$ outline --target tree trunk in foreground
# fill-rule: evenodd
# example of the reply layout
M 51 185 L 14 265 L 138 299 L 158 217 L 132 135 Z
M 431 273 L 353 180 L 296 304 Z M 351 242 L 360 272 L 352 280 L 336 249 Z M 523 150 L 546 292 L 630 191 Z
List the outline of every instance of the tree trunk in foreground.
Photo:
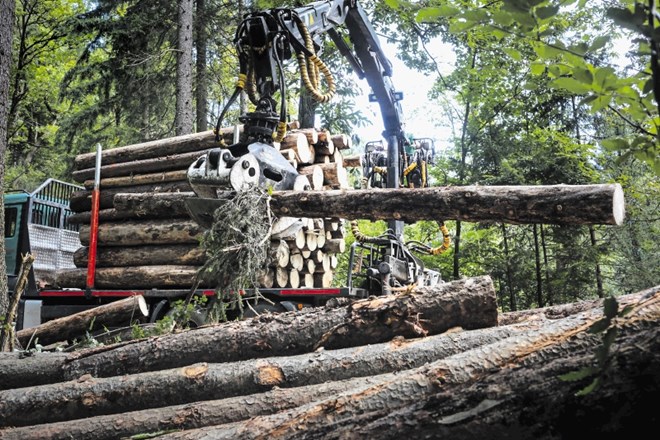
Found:
M 331 349 L 386 342 L 398 335 L 409 338 L 442 333 L 452 327 L 459 326 L 467 330 L 495 326 L 497 322 L 496 296 L 490 277 L 484 276 L 445 283 L 434 287 L 417 289 L 412 294 L 387 296 L 357 301 L 344 307 L 308 309 L 300 312 L 264 315 L 254 318 L 197 328 L 183 333 L 167 335 L 113 346 L 84 350 L 71 354 L 67 362 L 60 366 L 70 380 L 88 373 L 98 377 L 103 377 L 180 367 L 200 362 L 226 362 L 249 359 L 299 354 L 313 351 L 320 347 Z M 12 377 L 0 377 L 7 383 L 13 383 Z M 15 368 L 13 374 L 19 375 L 20 371 Z
M 534 223 L 557 224 L 606 224 L 621 225 L 625 215 L 624 197 L 620 184 L 591 185 L 515 186 L 480 186 L 361 190 L 285 192 L 274 192 L 271 206 L 275 215 L 297 216 L 317 218 L 332 217 L 379 220 L 395 219 L 410 222 L 427 219 L 502 222 L 515 224 Z
M 66 340 L 71 340 L 77 337 L 84 336 L 86 332 L 128 323 L 134 320 L 143 318 L 148 315 L 148 308 L 146 302 L 142 296 L 136 295 L 64 317 L 48 321 L 36 327 L 21 330 L 15 335 L 24 349 L 29 349 L 27 345 L 30 341 L 44 345 Z
M 324 351 L 294 356 L 274 357 L 230 363 L 196 364 L 181 368 L 128 375 L 69 382 L 43 386 L 0 391 L 0 426 L 10 423 L 15 426 L 37 424 L 159 407 L 164 401 L 171 405 L 257 393 L 276 387 L 289 388 L 361 377 L 369 377 L 413 368 L 530 330 L 539 326 L 523 324 L 509 327 L 495 327 L 466 332 L 461 331 L 410 340 L 396 339 L 390 342 L 354 348 Z M 95 396 L 91 402 L 89 396 Z
M 590 326 L 603 317 L 603 311 L 591 311 L 556 321 L 534 333 L 511 337 L 397 375 L 391 381 L 356 392 L 352 390 L 319 402 L 274 415 L 255 417 L 243 422 L 164 435 L 161 439 L 292 439 L 301 437 L 330 439 L 351 438 L 399 439 L 404 438 L 447 438 L 456 439 L 493 438 L 558 439 L 574 437 L 578 425 L 581 434 L 597 439 L 601 435 L 622 434 L 654 429 L 659 419 L 657 409 L 649 404 L 660 390 L 660 298 L 657 294 L 634 305 L 633 311 L 616 321 L 618 332 L 612 347 L 609 367 L 599 373 L 600 387 L 584 396 L 575 395 L 592 382 L 594 376 L 572 381 L 562 380 L 562 376 L 594 365 L 595 354 L 602 343 L 602 334 L 589 333 Z

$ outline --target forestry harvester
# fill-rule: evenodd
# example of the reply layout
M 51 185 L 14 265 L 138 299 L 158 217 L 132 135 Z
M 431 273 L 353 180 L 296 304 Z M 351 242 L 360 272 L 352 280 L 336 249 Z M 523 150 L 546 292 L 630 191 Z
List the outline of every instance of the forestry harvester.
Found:
M 391 81 L 392 67 L 365 12 L 356 0 L 328 0 L 314 2 L 298 8 L 279 8 L 247 14 L 238 28 L 234 40 L 239 57 L 240 74 L 234 92 L 221 113 L 215 129 L 221 147 L 211 150 L 192 164 L 188 171 L 188 179 L 198 198 L 188 199 L 186 203 L 191 216 L 201 225 L 211 226 L 214 213 L 225 202 L 218 200 L 219 194 L 228 191 L 240 191 L 255 186 L 280 190 L 306 189 L 307 180 L 272 145 L 284 138 L 287 128 L 286 86 L 284 76 L 284 62 L 295 56 L 298 61 L 302 82 L 311 96 L 318 102 L 329 102 L 336 89 L 331 71 L 317 55 L 320 37 L 327 33 L 361 79 L 366 79 L 372 91 L 370 101 L 379 103 L 384 125 L 383 137 L 387 143 L 368 143 L 362 158 L 364 186 L 389 188 L 429 186 L 427 166 L 432 162 L 433 146 L 431 139 L 409 139 L 402 128 L 401 93 L 396 91 Z M 382 236 L 370 237 L 361 234 L 355 221 L 350 225 L 356 240 L 350 251 L 347 287 L 364 289 L 371 294 L 390 293 L 392 289 L 411 285 L 430 286 L 442 281 L 439 273 L 425 268 L 423 263 L 412 251 L 435 254 L 448 247 L 449 235 L 444 225 L 439 224 L 445 240 L 442 248 L 432 249 L 420 243 L 403 243 L 403 221 L 389 219 L 387 231 Z M 244 89 L 256 109 L 238 118 L 243 125 L 242 135 L 236 135 L 231 145 L 226 145 L 219 134 L 226 112 Z M 340 32 L 341 27 L 347 30 L 351 48 Z M 321 75 L 325 79 L 326 91 L 319 87 Z

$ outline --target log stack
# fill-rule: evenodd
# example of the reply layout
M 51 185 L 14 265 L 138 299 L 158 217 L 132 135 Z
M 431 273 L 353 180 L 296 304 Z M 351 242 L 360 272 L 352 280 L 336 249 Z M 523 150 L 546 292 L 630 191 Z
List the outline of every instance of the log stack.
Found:
M 192 220 L 185 207 L 184 199 L 195 196 L 187 180 L 187 168 L 198 158 L 218 146 L 212 131 L 126 146 L 104 151 L 101 159 L 100 206 L 95 281 L 95 288 L 145 288 L 184 289 L 190 287 L 197 271 L 205 261 L 205 256 L 199 245 L 204 229 Z M 332 283 L 339 253 L 345 249 L 343 222 L 339 217 L 301 218 L 302 228 L 296 234 L 286 235 L 282 231 L 272 237 L 272 257 L 267 270 L 260 279 L 261 287 L 329 287 Z M 349 136 L 333 135 L 326 130 L 312 129 L 291 129 L 282 142 L 274 145 L 302 175 L 307 176 L 311 188 L 317 191 L 348 188 L 348 179 L 341 151 L 351 147 Z M 73 213 L 69 221 L 80 225 L 81 248 L 74 255 L 75 269 L 62 270 L 57 277 L 57 286 L 64 288 L 85 288 L 90 240 L 91 198 L 94 177 L 95 153 L 77 155 L 74 164 L 73 180 L 84 184 L 85 190 L 74 193 L 70 200 Z M 230 143 L 234 130 L 222 129 L 224 142 Z

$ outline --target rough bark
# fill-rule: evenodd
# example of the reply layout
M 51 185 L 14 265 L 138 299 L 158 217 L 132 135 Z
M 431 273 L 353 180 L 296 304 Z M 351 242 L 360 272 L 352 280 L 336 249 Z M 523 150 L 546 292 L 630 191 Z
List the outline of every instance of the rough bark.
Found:
M 207 72 L 208 68 L 207 61 L 208 39 L 208 24 L 206 0 L 196 0 L 195 27 L 195 43 L 196 53 L 195 62 L 196 86 L 195 90 L 196 114 L 196 132 L 206 131 L 208 124 L 207 120 L 208 82 L 208 77 Z
M 53 383 L 61 382 L 65 380 L 64 371 L 62 367 L 67 359 L 68 355 L 64 353 L 48 352 L 28 352 L 22 352 L 0 353 L 0 385 L 0 390 L 2 390 Z
M 112 164 L 105 164 L 101 166 L 101 178 L 108 178 L 124 176 L 128 176 L 132 174 L 140 174 L 172 171 L 186 169 L 201 156 L 210 150 L 208 149 L 201 150 L 184 153 L 178 153 L 141 160 L 134 160 L 127 162 Z M 85 181 L 93 178 L 95 174 L 95 168 L 88 168 L 72 172 L 72 178 L 77 182 L 83 183 Z
M 27 349 L 30 342 L 46 345 L 60 341 L 72 340 L 84 336 L 86 332 L 90 332 L 107 327 L 130 324 L 133 320 L 140 320 L 148 315 L 148 308 L 142 296 L 136 295 L 64 317 L 48 321 L 36 327 L 29 328 L 18 331 L 16 336 L 21 346 Z
M 340 217 L 348 219 L 359 219 L 382 220 L 393 219 L 411 222 L 427 219 L 460 220 L 476 222 L 501 222 L 513 224 L 538 223 L 553 224 L 604 224 L 621 225 L 625 214 L 623 193 L 620 184 L 598 184 L 592 185 L 513 186 L 486 186 L 440 187 L 408 189 L 347 190 L 329 191 L 281 192 L 273 193 L 271 206 L 275 215 L 313 217 Z
M 362 389 L 380 382 L 387 375 L 383 375 L 373 379 L 366 378 L 312 385 L 290 389 L 275 388 L 257 395 L 251 395 L 150 409 L 39 425 L 38 430 L 33 426 L 20 427 L 1 431 L 3 440 L 54 440 L 75 438 L 77 440 L 113 440 L 139 434 L 155 433 L 165 431 L 197 428 L 242 420 L 261 415 L 269 414 L 297 407 L 351 389 Z
M 193 132 L 194 117 L 193 116 L 193 75 L 192 71 L 193 43 L 193 0 L 177 0 L 178 8 L 177 32 L 178 36 L 177 45 L 176 94 L 175 131 L 177 136 L 189 134 Z
M 153 159 L 193 152 L 199 152 L 220 146 L 215 140 L 215 133 L 211 130 L 198 133 L 167 138 L 110 149 L 102 151 L 102 165 L 108 165 Z M 78 171 L 95 167 L 96 152 L 77 155 L 74 161 L 74 169 Z M 220 130 L 223 140 L 231 142 L 233 135 L 233 127 L 227 127 Z
M 471 331 L 456 331 L 424 338 L 409 340 L 398 338 L 390 342 L 354 348 L 322 351 L 308 354 L 216 364 L 195 364 L 181 368 L 116 377 L 80 380 L 36 387 L 0 391 L 0 426 L 10 423 L 14 426 L 31 425 L 159 407 L 162 403 L 181 404 L 203 400 L 218 399 L 263 392 L 274 387 L 289 388 L 377 375 L 410 369 L 527 331 L 536 331 L 536 325 L 518 325 L 509 327 L 496 327 Z
M 163 212 L 152 212 L 146 211 L 138 215 L 130 211 L 117 211 L 115 208 L 101 209 L 98 214 L 99 223 L 110 222 L 115 222 L 121 220 L 133 220 L 137 218 L 142 219 L 163 219 L 167 218 L 178 219 L 184 218 L 189 220 L 190 216 L 188 212 L 181 212 L 174 210 Z M 84 211 L 86 212 L 73 213 L 67 218 L 68 224 L 76 224 L 80 225 L 85 224 L 90 224 L 91 220 L 91 211 Z M 181 208 L 185 210 L 185 207 L 182 203 Z M 161 193 L 165 195 L 170 193 Z
M 143 266 L 156 265 L 166 265 L 170 264 L 177 265 L 200 266 L 206 261 L 204 250 L 199 245 L 193 244 L 165 244 L 161 245 L 152 245 L 121 247 L 97 247 L 96 262 L 96 268 L 107 267 Z M 84 246 L 76 250 L 73 256 L 73 260 L 76 267 L 81 268 L 87 267 L 88 261 L 88 247 Z
M 149 194 L 175 192 L 184 192 L 191 193 L 192 189 L 187 181 L 181 181 L 177 182 L 171 182 L 152 184 L 137 185 L 130 187 L 118 187 L 109 189 L 101 190 L 99 201 L 100 209 L 108 209 L 114 207 L 113 199 L 116 194 L 121 193 L 144 193 Z M 91 211 L 91 200 L 92 190 L 81 190 L 73 193 L 70 199 L 70 209 L 74 212 L 80 212 Z
M 163 439 L 247 439 L 258 438 L 281 439 L 299 438 L 301 431 L 308 438 L 338 439 L 343 438 L 443 438 L 462 439 L 485 438 L 528 438 L 557 439 L 574 437 L 576 426 L 592 434 L 635 432 L 641 427 L 653 429 L 659 418 L 656 410 L 648 405 L 660 390 L 660 355 L 660 298 L 656 295 L 636 305 L 633 312 L 617 320 L 618 331 L 611 354 L 611 363 L 600 373 L 601 386 L 585 396 L 575 395 L 593 380 L 565 381 L 560 376 L 594 365 L 594 356 L 602 341 L 602 335 L 589 332 L 590 325 L 602 318 L 602 311 L 593 310 L 556 321 L 533 332 L 511 337 L 428 364 L 420 368 L 400 373 L 391 381 L 357 392 L 351 390 L 326 400 L 274 415 L 255 417 L 243 422 L 164 435 Z
M 100 186 L 101 190 L 112 188 L 138 185 L 170 182 L 179 181 L 186 181 L 187 177 L 187 170 L 177 170 L 175 171 L 161 172 L 155 173 L 143 174 L 101 179 L 100 182 Z M 94 180 L 87 180 L 83 183 L 86 189 L 93 189 L 94 185 Z
M 96 269 L 94 287 L 98 289 L 183 289 L 189 290 L 193 286 L 195 277 L 199 269 L 198 266 L 167 264 L 169 265 L 159 265 L 132 267 L 100 267 Z M 65 269 L 58 271 L 56 279 L 56 287 L 63 288 L 76 288 L 81 289 L 85 287 L 87 272 L 86 268 L 76 268 L 74 269 Z
M 199 238 L 203 231 L 197 223 L 191 220 L 180 219 L 176 221 L 168 220 L 141 220 L 107 223 L 100 224 L 98 228 L 98 246 L 141 246 L 146 243 L 153 244 L 199 244 Z M 81 225 L 79 232 L 81 244 L 85 247 L 89 245 L 90 225 Z
M 144 217 L 159 218 L 173 218 L 190 216 L 185 206 L 185 198 L 195 197 L 194 192 L 169 192 L 167 193 L 158 193 L 158 197 L 150 193 L 117 193 L 113 199 L 114 206 L 116 210 L 129 212 L 136 218 Z
M 72 379 L 87 373 L 102 377 L 180 367 L 196 362 L 225 362 L 281 355 L 293 355 L 309 352 L 321 347 L 328 349 L 343 348 L 389 341 L 395 336 L 416 337 L 441 333 L 452 327 L 460 326 L 466 330 L 494 326 L 497 319 L 495 292 L 490 277 L 485 276 L 445 283 L 432 288 L 418 288 L 411 294 L 382 297 L 355 302 L 343 307 L 306 309 L 300 312 L 260 316 L 256 318 L 193 329 L 188 332 L 157 337 L 142 341 L 132 341 L 120 346 L 82 351 L 72 354 L 64 366 L 67 378 Z
M 8 129 L 10 69 L 12 64 L 12 35 L 14 27 L 15 6 L 16 2 L 12 0 L 0 0 L 0 195 L 4 194 L 5 158 L 5 153 L 7 149 L 7 135 Z M 0 316 L 5 316 L 9 304 L 8 285 L 7 281 L 6 264 L 4 260 L 0 262 Z M 4 213 L 4 197 L 0 198 L 0 225 L 4 226 L 5 222 Z M 3 240 L 0 244 L 0 254 L 5 255 L 5 245 Z

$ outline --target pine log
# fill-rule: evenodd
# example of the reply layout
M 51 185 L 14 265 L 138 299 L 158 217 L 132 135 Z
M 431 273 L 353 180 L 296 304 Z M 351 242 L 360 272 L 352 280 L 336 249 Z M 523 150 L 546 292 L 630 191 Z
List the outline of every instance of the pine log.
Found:
M 114 198 L 117 193 L 145 193 L 149 194 L 158 193 L 181 192 L 191 192 L 192 188 L 186 180 L 182 182 L 169 182 L 163 183 L 138 185 L 130 187 L 120 187 L 103 190 L 101 190 L 99 199 L 100 209 L 105 209 L 114 208 Z M 92 190 L 81 190 L 74 192 L 70 198 L 70 209 L 74 212 L 78 212 L 91 211 L 91 200 Z
M 295 253 L 291 253 L 289 259 L 288 266 L 299 271 L 303 269 L 303 264 L 304 260 L 302 254 L 299 252 Z
M 153 245 L 118 247 L 98 247 L 96 257 L 96 267 L 113 267 L 136 266 L 163 265 L 171 264 L 179 265 L 202 266 L 206 260 L 205 251 L 197 244 L 164 244 L 162 245 Z M 73 258 L 74 265 L 79 268 L 86 268 L 88 264 L 88 246 L 79 247 L 74 253 Z
M 175 265 L 155 265 L 153 266 L 116 267 L 100 267 L 96 269 L 94 287 L 100 289 L 181 289 L 190 289 L 199 270 L 199 266 Z M 87 268 L 77 268 L 75 269 L 63 269 L 57 272 L 56 286 L 63 288 L 86 288 Z
M 181 219 L 176 221 L 166 220 L 141 220 L 107 223 L 99 224 L 98 229 L 98 246 L 140 246 L 146 243 L 153 244 L 198 244 L 203 232 L 202 227 L 192 220 Z M 79 232 L 80 241 L 83 246 L 88 246 L 90 239 L 90 225 L 81 225 Z
M 98 217 L 99 223 L 110 222 L 114 222 L 122 220 L 131 220 L 136 218 L 135 214 L 128 211 L 118 211 L 113 208 L 99 210 Z M 67 219 L 67 223 L 79 225 L 91 223 L 91 211 L 72 213 Z M 163 215 L 154 215 L 148 212 L 138 218 L 147 219 L 180 218 L 190 218 L 190 216 L 187 212 L 184 214 L 178 214 L 173 210 Z
M 332 156 L 335 151 L 335 146 L 332 140 L 332 136 L 328 130 L 321 130 L 318 134 L 318 142 L 314 144 L 315 150 L 317 155 L 323 155 Z
M 66 380 L 62 366 L 63 366 L 69 356 L 64 353 L 43 351 L 31 352 L 17 352 L 8 353 L 4 352 L 0 352 L 0 390 L 2 390 L 62 382 Z
M 287 286 L 295 289 L 300 287 L 300 274 L 299 270 L 294 268 L 290 268 L 288 271 L 288 282 Z
M 333 135 L 331 139 L 336 149 L 340 150 L 349 149 L 352 147 L 352 142 L 351 137 L 345 134 L 335 134 L 337 135 Z
M 361 160 L 360 156 L 344 156 L 343 159 L 343 163 L 344 167 L 349 168 L 360 168 L 361 166 Z
M 164 432 L 172 430 L 190 429 L 232 422 L 294 408 L 327 397 L 337 394 L 348 389 L 364 388 L 378 383 L 386 376 L 381 375 L 377 379 L 363 378 L 300 387 L 288 389 L 276 387 L 268 391 L 256 394 L 215 400 L 208 400 L 186 404 L 162 407 L 94 417 L 38 425 L 38 430 L 33 426 L 10 428 L 0 431 L 4 440 L 60 440 L 65 439 L 88 440 L 112 440 L 127 438 L 141 434 Z
M 278 287 L 283 288 L 287 286 L 288 284 L 288 279 L 289 273 L 286 267 L 276 267 L 275 270 L 275 286 Z
M 291 257 L 289 247 L 285 240 L 277 240 L 271 243 L 271 249 L 274 251 L 271 256 L 272 260 L 276 263 L 277 267 L 286 268 L 288 265 Z
M 319 217 L 335 216 L 350 219 L 386 220 L 391 219 L 413 222 L 426 219 L 457 220 L 480 222 L 501 222 L 515 224 L 537 223 L 550 224 L 602 224 L 621 225 L 625 216 L 624 195 L 620 184 L 596 184 L 588 185 L 512 186 L 479 186 L 360 190 L 315 191 L 295 192 L 275 192 L 272 196 L 271 207 L 276 215 Z
M 309 145 L 313 145 L 317 143 L 318 141 L 318 132 L 319 131 L 314 128 L 301 128 L 303 129 L 292 130 L 293 133 L 302 133 L 306 138 Z
M 274 270 L 271 268 L 267 268 L 261 276 L 259 276 L 257 280 L 259 287 L 266 288 L 271 288 L 274 286 L 275 278 Z
M 309 231 L 305 233 L 306 238 L 305 243 L 305 249 L 312 251 L 316 250 L 318 246 L 317 245 L 317 236 L 313 231 Z
M 28 343 L 46 345 L 61 341 L 71 340 L 84 337 L 86 333 L 109 327 L 121 325 L 130 325 L 133 321 L 138 321 L 148 316 L 148 309 L 145 299 L 140 295 L 129 297 L 64 317 L 48 321 L 38 326 L 17 331 L 16 337 L 24 349 L 28 349 Z
M 115 148 L 102 150 L 102 165 L 107 165 L 140 160 L 158 158 L 183 153 L 199 151 L 218 147 L 219 145 L 215 140 L 215 135 L 212 130 L 204 132 L 162 139 Z M 96 152 L 78 155 L 74 161 L 74 169 L 77 170 L 94 167 L 96 158 Z M 234 127 L 230 127 L 219 130 L 226 142 L 231 142 L 233 135 Z M 238 129 L 242 129 L 241 125 Z
M 314 274 L 312 273 L 304 273 L 303 276 L 301 283 L 303 287 L 308 288 L 313 288 L 314 286 Z
M 538 325 L 520 325 L 488 328 L 470 332 L 460 331 L 409 340 L 398 338 L 389 342 L 354 348 L 331 350 L 293 356 L 282 356 L 228 363 L 200 363 L 180 368 L 106 378 L 92 378 L 42 386 L 0 391 L 0 426 L 6 426 L 8 422 L 15 426 L 33 425 L 159 407 L 164 401 L 171 405 L 257 393 L 274 387 L 287 388 L 366 377 L 407 370 L 506 338 L 535 332 Z M 394 376 L 387 375 L 379 381 L 393 380 Z M 90 401 L 89 396 L 94 396 L 94 402 Z
M 329 309 L 314 308 L 292 313 L 268 314 L 251 319 L 198 328 L 193 333 L 164 335 L 144 341 L 133 341 L 106 351 L 81 351 L 72 356 L 63 368 L 67 371 L 67 377 L 73 379 L 87 373 L 101 377 L 179 367 L 196 362 L 220 362 L 267 357 L 276 354 L 283 356 L 313 351 L 320 346 L 330 349 L 356 346 L 389 341 L 395 336 L 416 337 L 441 333 L 452 327 L 460 326 L 466 330 L 494 326 L 497 321 L 496 295 L 490 277 L 484 276 L 449 282 L 432 287 L 417 288 L 407 295 L 393 295 L 358 301 L 346 306 Z M 236 341 L 242 342 L 236 347 Z
M 293 150 L 295 153 L 295 159 L 302 164 L 308 164 L 313 162 L 313 153 L 307 138 L 304 133 L 296 132 L 289 132 L 281 143 L 281 150 Z
M 327 240 L 325 232 L 326 231 L 322 229 L 315 232 L 317 245 L 317 248 L 322 248 L 324 247 Z
M 343 253 L 345 250 L 346 244 L 344 239 L 335 239 L 325 240 L 325 246 L 322 248 L 323 252 L 330 253 Z
M 187 170 L 191 164 L 207 153 L 210 149 L 203 150 L 147 159 L 101 166 L 101 178 L 107 178 L 129 176 L 133 174 L 143 174 L 181 170 Z M 95 174 L 95 168 L 88 168 L 72 172 L 72 177 L 74 181 L 82 183 L 85 181 L 93 178 Z
M 319 165 L 311 165 L 307 166 L 303 166 L 298 168 L 298 172 L 309 179 L 312 189 L 316 191 L 322 189 L 324 176 L 323 175 L 323 171 Z
M 129 212 L 133 216 L 137 218 L 169 218 L 190 217 L 185 205 L 185 199 L 197 196 L 192 192 L 164 192 L 155 194 L 153 193 L 139 193 L 121 192 L 115 194 L 113 198 L 113 205 L 116 210 Z
M 183 181 L 187 180 L 187 169 L 183 170 L 180 170 L 147 174 L 140 174 L 121 177 L 107 178 L 100 180 L 100 186 L 101 190 L 110 188 L 132 186 L 136 185 L 160 183 L 178 181 Z M 94 189 L 94 179 L 91 180 L 87 180 L 83 183 L 86 189 Z
M 166 440 L 208 438 L 216 439 L 257 438 L 295 439 L 304 433 L 305 438 L 367 438 L 390 439 L 413 438 L 447 438 L 463 440 L 478 438 L 560 439 L 573 437 L 579 425 L 580 436 L 613 438 L 625 433 L 652 432 L 658 420 L 657 410 L 648 404 L 660 393 L 660 379 L 657 372 L 660 367 L 660 302 L 657 296 L 637 305 L 634 311 L 618 321 L 606 369 L 597 375 L 599 386 L 584 395 L 580 393 L 594 380 L 594 376 L 566 381 L 563 376 L 594 366 L 594 356 L 603 343 L 601 335 L 589 331 L 591 325 L 603 317 L 602 310 L 569 317 L 541 327 L 538 331 L 508 338 L 436 361 L 419 368 L 400 373 L 392 380 L 366 389 L 352 390 L 319 402 L 274 415 L 254 417 L 248 421 L 163 435 Z
M 321 288 L 327 288 L 332 286 L 333 276 L 332 272 L 317 272 L 313 274 L 314 280 L 314 287 Z

